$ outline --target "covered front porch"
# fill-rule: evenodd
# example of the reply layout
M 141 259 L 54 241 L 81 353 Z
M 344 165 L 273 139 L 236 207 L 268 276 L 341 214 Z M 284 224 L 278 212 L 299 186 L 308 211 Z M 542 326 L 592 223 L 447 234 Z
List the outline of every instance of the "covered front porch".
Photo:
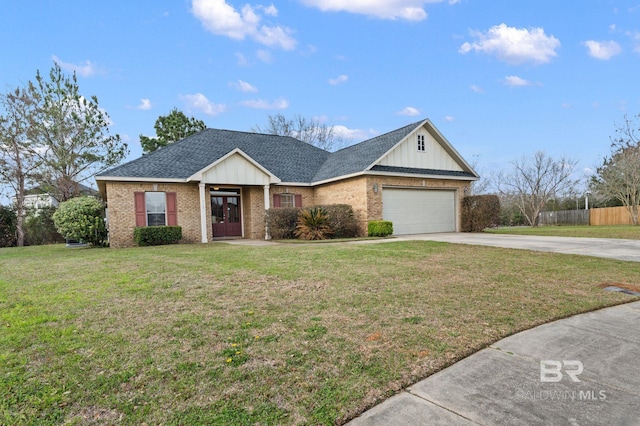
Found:
M 279 183 L 280 179 L 275 176 L 239 149 L 237 149 L 189 178 L 190 182 L 198 182 L 200 207 L 201 242 L 206 243 L 214 239 L 234 237 L 239 238 L 260 238 L 269 239 L 269 234 L 264 225 L 264 212 L 270 208 L 270 188 L 272 184 Z M 262 235 L 258 236 L 259 229 Z

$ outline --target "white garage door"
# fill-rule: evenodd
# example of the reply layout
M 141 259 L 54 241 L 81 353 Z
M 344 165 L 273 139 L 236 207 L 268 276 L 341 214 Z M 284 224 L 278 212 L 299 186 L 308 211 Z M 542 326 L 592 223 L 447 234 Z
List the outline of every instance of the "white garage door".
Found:
M 427 190 L 383 188 L 383 219 L 393 222 L 394 235 L 426 233 L 456 232 L 455 192 L 446 190 Z

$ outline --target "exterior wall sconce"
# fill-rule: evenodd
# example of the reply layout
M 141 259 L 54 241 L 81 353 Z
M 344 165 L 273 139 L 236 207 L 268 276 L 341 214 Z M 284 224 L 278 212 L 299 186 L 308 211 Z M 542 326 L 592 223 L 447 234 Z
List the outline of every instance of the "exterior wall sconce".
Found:
M 373 191 L 374 193 L 378 193 L 379 187 L 378 189 L 378 185 L 379 184 L 375 183 L 373 185 Z

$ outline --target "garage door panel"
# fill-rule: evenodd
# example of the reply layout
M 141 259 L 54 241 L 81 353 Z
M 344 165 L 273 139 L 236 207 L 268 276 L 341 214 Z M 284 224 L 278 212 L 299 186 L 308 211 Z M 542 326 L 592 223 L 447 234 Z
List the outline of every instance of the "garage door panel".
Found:
M 383 219 L 393 221 L 394 234 L 398 235 L 420 233 L 456 232 L 455 197 L 455 192 L 443 190 L 427 190 L 383 188 Z

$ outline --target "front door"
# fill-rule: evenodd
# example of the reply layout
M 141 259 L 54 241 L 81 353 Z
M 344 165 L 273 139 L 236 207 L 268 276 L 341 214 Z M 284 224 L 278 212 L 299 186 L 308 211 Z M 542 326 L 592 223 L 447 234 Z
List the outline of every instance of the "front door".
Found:
M 242 231 L 240 205 L 240 195 L 229 195 L 220 193 L 216 193 L 212 191 L 211 200 L 212 223 L 213 237 L 216 238 L 221 237 L 242 236 Z

